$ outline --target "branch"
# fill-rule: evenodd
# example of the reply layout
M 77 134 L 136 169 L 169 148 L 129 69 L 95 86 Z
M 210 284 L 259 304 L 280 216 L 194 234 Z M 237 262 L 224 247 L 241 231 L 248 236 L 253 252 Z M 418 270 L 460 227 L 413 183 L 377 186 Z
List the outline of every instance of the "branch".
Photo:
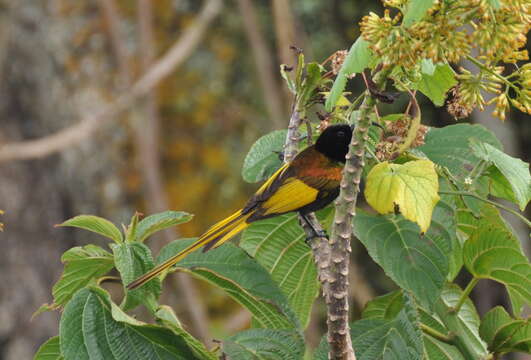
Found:
M 347 340 L 340 352 L 347 357 L 336 357 L 337 349 L 333 349 L 331 340 L 333 336 L 330 325 L 335 318 L 331 305 L 335 295 L 332 290 L 332 285 L 336 281 L 337 273 L 332 272 L 331 253 L 331 249 L 329 241 L 326 237 L 316 237 L 316 233 L 323 233 L 323 230 L 314 213 L 306 214 L 306 218 L 310 221 L 315 232 L 312 229 L 299 214 L 299 221 L 311 246 L 317 268 L 319 280 L 321 282 L 323 294 L 327 307 L 328 339 L 331 346 L 329 355 L 329 359 L 338 359 L 355 360 L 355 356 L 352 347 L 349 334 L 347 332 Z M 298 129 L 304 116 L 301 112 L 301 108 L 296 98 L 288 128 L 284 151 L 284 161 L 289 162 L 296 156 L 298 149 L 298 143 L 300 139 L 300 135 Z M 345 295 L 345 300 L 349 297 Z M 348 276 L 348 269 L 346 273 Z
M 183 34 L 161 59 L 154 64 L 129 90 L 123 92 L 114 102 L 95 112 L 84 117 L 78 123 L 51 135 L 38 139 L 0 145 L 0 163 L 13 160 L 40 158 L 59 152 L 86 139 L 95 132 L 100 129 L 105 122 L 114 118 L 136 101 L 150 91 L 177 68 L 183 64 L 198 46 L 212 20 L 221 12 L 222 0 L 207 0 L 196 20 Z
M 330 240 L 331 252 L 330 271 L 333 277 L 330 281 L 330 296 L 327 300 L 328 312 L 328 339 L 330 346 L 329 359 L 355 359 L 351 343 L 348 319 L 349 306 L 348 301 L 348 276 L 350 255 L 351 251 L 350 242 L 352 235 L 352 221 L 355 214 L 356 201 L 359 193 L 359 185 L 364 164 L 365 144 L 368 137 L 368 130 L 371 124 L 371 112 L 377 102 L 367 91 L 358 113 L 358 117 L 348 152 L 340 186 L 340 193 L 335 203 L 336 209 Z M 384 83 L 387 74 L 385 71 L 381 71 L 375 80 L 377 84 Z

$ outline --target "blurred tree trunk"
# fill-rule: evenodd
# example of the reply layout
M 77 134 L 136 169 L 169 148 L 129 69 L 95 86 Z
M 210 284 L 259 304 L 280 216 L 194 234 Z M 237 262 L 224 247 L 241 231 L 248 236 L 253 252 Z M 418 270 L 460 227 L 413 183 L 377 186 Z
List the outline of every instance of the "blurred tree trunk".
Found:
M 78 213 L 97 213 L 118 222 L 125 222 L 131 213 L 122 194 L 118 174 L 121 169 L 117 156 L 112 157 L 112 151 L 116 149 L 121 135 L 119 131 L 104 139 L 94 139 L 82 146 L 42 160 L 7 163 L 0 165 L 0 206 L 6 213 L 3 217 L 5 232 L 0 234 L 2 249 L 0 256 L 0 270 L 3 278 L 0 284 L 0 360 L 31 359 L 38 346 L 48 338 L 57 334 L 59 313 L 41 314 L 37 320 L 30 322 L 31 315 L 42 303 L 51 302 L 51 287 L 61 273 L 60 255 L 64 250 L 81 243 L 101 241 L 85 232 L 56 228 L 52 226 Z M 0 1 L 0 52 L 0 143 L 40 137 L 67 126 L 78 119 L 81 112 L 101 107 L 102 103 L 92 85 L 73 75 L 66 65 L 71 37 L 84 19 L 80 16 L 58 19 L 47 2 L 31 0 L 17 0 L 5 5 Z M 98 68 L 91 68 L 92 82 L 102 82 Z M 94 46 L 104 46 L 94 42 Z

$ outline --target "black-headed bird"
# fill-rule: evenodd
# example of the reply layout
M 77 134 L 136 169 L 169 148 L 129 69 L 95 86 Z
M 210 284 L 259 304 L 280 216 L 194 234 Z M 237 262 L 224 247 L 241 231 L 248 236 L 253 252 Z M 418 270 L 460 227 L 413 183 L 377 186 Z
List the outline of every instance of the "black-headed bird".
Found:
M 128 289 L 134 289 L 144 284 L 185 257 L 192 252 L 204 246 L 203 251 L 218 247 L 242 231 L 253 222 L 283 214 L 297 211 L 310 226 L 315 231 L 306 217 L 307 214 L 323 208 L 330 203 L 338 196 L 343 167 L 353 131 L 349 125 L 342 124 L 327 127 L 320 135 L 315 144 L 304 149 L 290 162 L 285 164 L 279 169 L 260 187 L 243 208 L 212 226 L 192 244 L 166 261 L 127 285 Z

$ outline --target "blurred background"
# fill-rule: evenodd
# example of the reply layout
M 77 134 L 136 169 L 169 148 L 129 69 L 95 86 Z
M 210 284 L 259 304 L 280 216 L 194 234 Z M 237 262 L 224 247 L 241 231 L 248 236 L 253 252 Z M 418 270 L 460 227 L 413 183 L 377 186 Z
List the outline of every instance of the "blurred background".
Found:
M 0 208 L 6 212 L 0 219 L 6 226 L 0 238 L 0 360 L 30 359 L 40 344 L 58 332 L 59 313 L 45 313 L 30 321 L 32 313 L 43 303 L 51 302 L 51 287 L 61 274 L 60 254 L 70 247 L 92 243 L 104 245 L 106 241 L 87 232 L 53 226 L 77 214 L 97 214 L 118 224 L 127 222 L 135 211 L 148 214 L 168 209 L 183 210 L 196 215 L 193 221 L 149 241 L 154 250 L 175 238 L 196 236 L 213 223 L 242 205 L 257 185 L 243 183 L 240 174 L 242 162 L 252 142 L 269 131 L 287 127 L 291 98 L 277 71 L 281 63 L 295 64 L 291 44 L 303 49 L 308 61 L 323 61 L 336 50 L 348 49 L 359 33 L 357 24 L 369 11 L 382 12 L 380 2 L 372 0 L 25 0 L 0 0 Z M 250 316 L 218 290 L 182 275 L 169 276 L 163 302 L 174 306 L 187 329 L 203 340 L 222 337 L 248 326 Z M 503 142 L 507 153 L 529 162 L 531 154 L 531 125 L 526 115 L 514 110 L 504 124 L 491 116 L 489 111 L 473 113 L 469 120 L 492 129 Z M 393 289 L 393 285 L 371 261 L 360 245 L 355 243 L 351 273 L 353 317 L 370 298 Z M 481 311 L 507 302 L 502 288 L 483 280 L 472 293 Z M 444 108 L 435 108 L 422 97 L 423 123 L 436 126 L 455 123 Z M 306 338 L 315 346 L 324 332 L 324 306 L 318 300 Z M 526 227 L 508 217 L 523 239 L 529 239 Z M 352 81 L 352 92 L 363 90 L 360 82 Z M 405 105 L 397 101 L 395 112 Z

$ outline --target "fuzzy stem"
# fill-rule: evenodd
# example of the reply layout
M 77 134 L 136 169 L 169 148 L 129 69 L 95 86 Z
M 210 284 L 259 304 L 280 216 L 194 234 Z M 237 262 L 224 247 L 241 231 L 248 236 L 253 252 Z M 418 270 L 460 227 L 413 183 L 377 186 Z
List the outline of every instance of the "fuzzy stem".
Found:
M 521 214 L 514 210 L 501 204 L 484 198 L 476 194 L 464 191 L 439 191 L 440 194 L 454 195 L 463 196 L 469 196 L 499 208 L 508 212 L 516 216 L 522 220 L 527 226 L 531 228 L 531 222 Z
M 452 313 L 458 313 L 460 309 L 468 297 L 468 296 L 476 285 L 478 283 L 479 279 L 475 277 L 468 283 L 468 284 L 461 295 L 456 305 L 449 310 Z
M 431 336 L 436 339 L 446 343 L 449 344 L 453 345 L 453 338 L 456 336 L 453 334 L 444 334 L 434 329 L 429 326 L 422 323 L 420 325 L 421 330 L 426 334 Z

